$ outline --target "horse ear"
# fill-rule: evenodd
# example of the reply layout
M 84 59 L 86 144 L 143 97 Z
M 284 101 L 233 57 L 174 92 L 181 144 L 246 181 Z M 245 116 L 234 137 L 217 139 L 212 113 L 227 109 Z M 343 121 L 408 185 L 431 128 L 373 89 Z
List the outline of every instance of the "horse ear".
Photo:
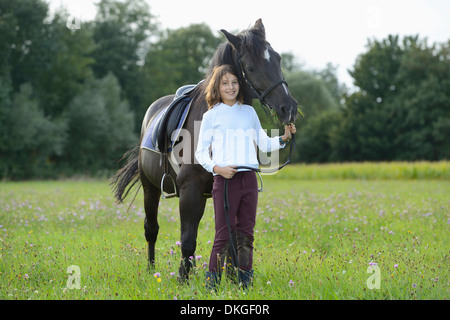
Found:
M 234 35 L 223 29 L 221 31 L 225 36 L 230 43 L 232 44 L 235 49 L 239 51 L 239 50 L 241 46 L 241 39 L 238 37 Z
M 263 24 L 261 17 L 260 19 L 259 19 L 255 22 L 254 29 L 257 30 L 265 37 L 265 28 Z

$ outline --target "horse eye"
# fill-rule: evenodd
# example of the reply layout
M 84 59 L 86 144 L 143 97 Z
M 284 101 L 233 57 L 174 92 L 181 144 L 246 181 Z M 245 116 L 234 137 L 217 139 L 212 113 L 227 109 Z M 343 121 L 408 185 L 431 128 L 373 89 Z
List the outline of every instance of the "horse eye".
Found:
M 255 68 L 251 66 L 249 67 L 247 67 L 247 71 L 251 73 L 253 73 L 255 70 Z

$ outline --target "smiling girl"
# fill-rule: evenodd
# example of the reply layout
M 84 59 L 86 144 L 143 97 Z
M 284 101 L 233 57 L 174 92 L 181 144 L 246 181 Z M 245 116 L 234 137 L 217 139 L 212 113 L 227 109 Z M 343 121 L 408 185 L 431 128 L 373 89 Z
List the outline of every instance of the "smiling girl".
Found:
M 258 196 L 258 186 L 255 172 L 247 170 L 236 170 L 237 165 L 258 168 L 257 151 L 255 145 L 263 152 L 272 152 L 284 147 L 296 130 L 293 124 L 285 126 L 285 135 L 271 138 L 264 131 L 253 107 L 243 104 L 243 95 L 240 82 L 235 69 L 229 65 L 223 65 L 215 68 L 207 80 L 206 97 L 209 109 L 203 116 L 197 148 L 195 155 L 197 160 L 205 169 L 213 174 L 214 180 L 212 193 L 215 215 L 215 238 L 209 262 L 209 269 L 206 275 L 206 281 L 207 289 L 213 289 L 220 280 L 230 240 L 226 223 L 224 205 L 224 179 L 229 179 L 228 197 L 230 205 L 229 212 L 229 217 L 232 233 L 236 235 L 239 267 L 239 281 L 245 289 L 253 279 L 253 245 Z

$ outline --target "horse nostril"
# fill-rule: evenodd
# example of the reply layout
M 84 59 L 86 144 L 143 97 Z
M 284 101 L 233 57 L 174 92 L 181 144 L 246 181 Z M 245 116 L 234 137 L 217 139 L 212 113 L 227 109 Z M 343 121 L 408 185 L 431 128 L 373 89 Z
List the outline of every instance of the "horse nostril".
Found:
M 288 107 L 284 107 L 283 111 L 286 115 L 287 120 L 288 119 L 287 123 L 294 123 L 297 117 L 297 115 L 298 111 L 296 106 L 290 106 Z

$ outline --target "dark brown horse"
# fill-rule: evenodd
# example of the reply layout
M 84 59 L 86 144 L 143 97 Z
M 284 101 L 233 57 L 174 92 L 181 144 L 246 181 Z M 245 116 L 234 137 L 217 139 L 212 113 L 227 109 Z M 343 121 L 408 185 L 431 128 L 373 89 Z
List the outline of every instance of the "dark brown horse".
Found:
M 192 101 L 189 113 L 182 128 L 191 135 L 185 135 L 173 149 L 181 150 L 182 159 L 176 165 L 169 165 L 167 160 L 170 156 L 162 155 L 139 146 L 129 152 L 128 162 L 113 178 L 116 199 L 121 202 L 127 195 L 131 187 L 140 181 L 143 187 L 146 218 L 144 223 L 145 235 L 148 245 L 148 257 L 150 265 L 155 263 L 155 245 L 159 228 L 157 216 L 159 203 L 162 193 L 172 193 L 179 197 L 179 205 L 181 228 L 181 244 L 182 260 L 179 270 L 179 277 L 187 280 L 191 264 L 188 257 L 194 256 L 199 222 L 203 216 L 205 205 L 213 183 L 212 175 L 202 168 L 195 160 L 194 154 L 197 143 L 194 127 L 202 120 L 203 115 L 208 109 L 204 96 L 205 82 L 198 85 L 190 94 Z M 219 46 L 211 62 L 207 77 L 215 66 L 226 64 L 234 66 L 240 75 L 244 91 L 244 102 L 251 105 L 252 99 L 259 99 L 263 104 L 276 112 L 279 120 L 284 124 L 293 123 L 297 116 L 297 103 L 290 94 L 281 70 L 280 56 L 265 39 L 265 29 L 262 21 L 258 20 L 253 27 L 234 36 L 223 29 L 222 31 L 227 40 Z M 161 97 L 149 107 L 143 121 L 141 133 L 141 143 L 152 119 L 156 117 L 162 109 L 166 107 L 174 100 L 174 95 Z M 166 172 L 173 179 L 162 178 Z

